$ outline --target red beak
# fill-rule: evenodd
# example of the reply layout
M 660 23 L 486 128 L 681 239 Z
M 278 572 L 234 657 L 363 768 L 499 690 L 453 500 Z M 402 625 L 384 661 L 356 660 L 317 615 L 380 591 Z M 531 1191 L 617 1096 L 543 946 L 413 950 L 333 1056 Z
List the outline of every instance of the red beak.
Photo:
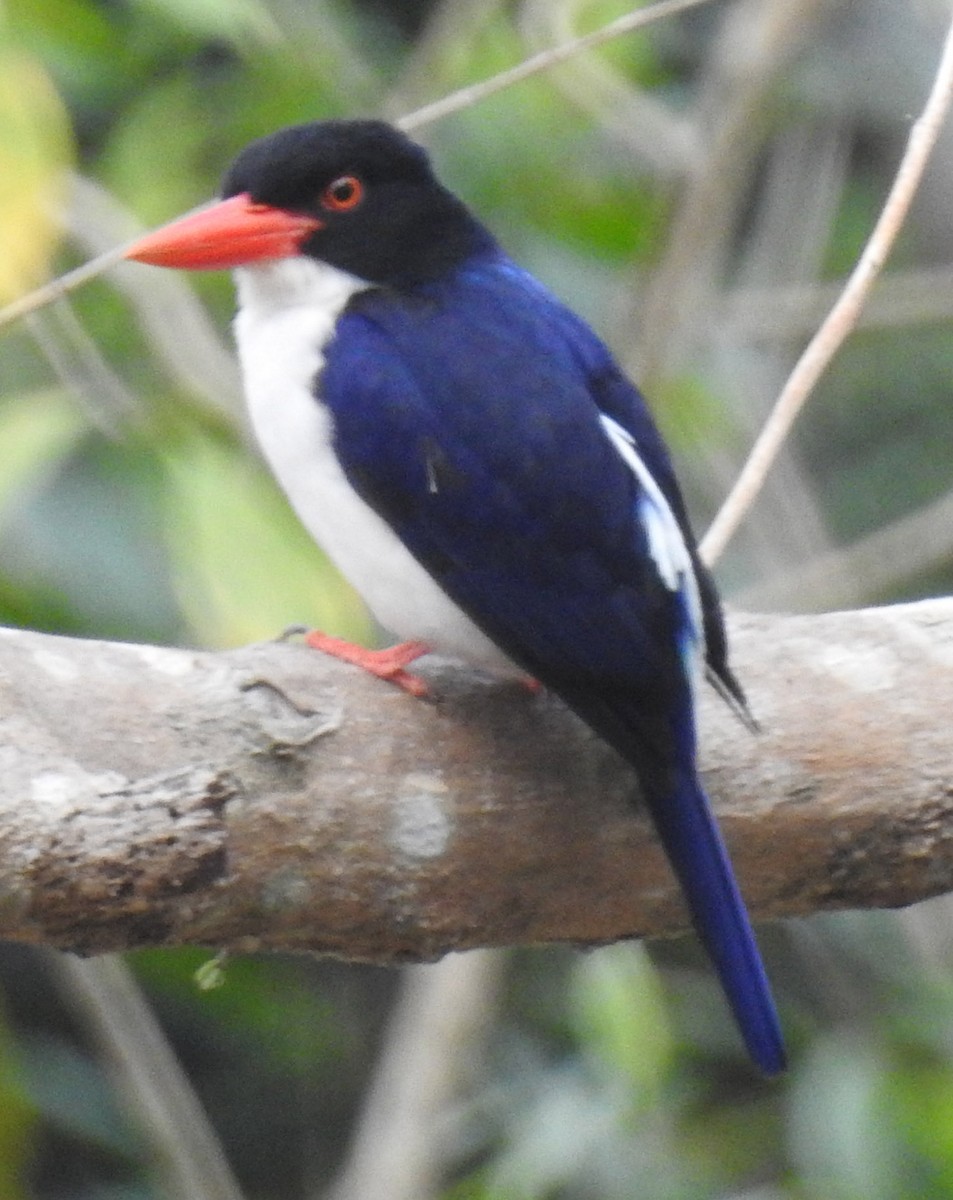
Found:
M 123 251 L 126 258 L 159 266 L 189 269 L 218 269 L 235 267 L 259 260 L 289 257 L 297 254 L 303 241 L 324 224 L 317 218 L 255 203 L 248 194 L 241 194 L 184 217 L 141 238 Z

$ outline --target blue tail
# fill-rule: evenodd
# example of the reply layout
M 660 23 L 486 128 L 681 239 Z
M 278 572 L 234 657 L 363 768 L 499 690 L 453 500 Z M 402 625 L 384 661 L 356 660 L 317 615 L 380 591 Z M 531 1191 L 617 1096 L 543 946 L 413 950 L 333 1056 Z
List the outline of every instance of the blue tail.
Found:
M 668 709 L 657 695 L 653 704 L 631 693 L 563 687 L 561 693 L 566 702 L 636 768 L 645 800 L 662 843 L 684 895 L 697 932 L 711 958 L 730 1007 L 752 1059 L 767 1076 L 784 1070 L 786 1059 L 778 1016 L 747 912 L 720 833 L 697 775 L 694 712 L 687 681 L 681 680 L 679 694 Z
M 720 832 L 693 767 L 676 771 L 674 792 L 646 799 L 661 840 L 684 893 L 696 929 L 716 969 L 730 1007 L 752 1059 L 767 1076 L 784 1070 L 786 1057 L 776 1009 L 751 925 Z

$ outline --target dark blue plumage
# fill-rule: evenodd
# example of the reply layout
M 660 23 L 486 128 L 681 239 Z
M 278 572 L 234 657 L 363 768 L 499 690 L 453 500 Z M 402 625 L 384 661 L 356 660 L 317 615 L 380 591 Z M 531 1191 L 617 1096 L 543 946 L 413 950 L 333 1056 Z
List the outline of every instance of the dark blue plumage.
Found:
M 334 416 L 335 447 L 351 484 L 388 523 L 457 604 L 520 666 L 555 692 L 636 767 L 652 816 L 754 1059 L 770 1074 L 780 1069 L 784 1053 L 766 978 L 721 839 L 697 777 L 692 687 L 679 646 L 699 640 L 682 592 L 671 592 L 661 581 L 638 516 L 639 484 L 605 433 L 599 415 L 609 415 L 632 436 L 640 456 L 676 513 L 683 512 L 670 460 L 641 397 L 589 328 L 497 250 L 474 257 L 453 274 L 403 295 L 373 290 L 352 299 L 326 349 L 319 392 Z M 721 613 L 711 591 L 707 593 L 708 625 L 721 630 Z M 712 663 L 724 675 L 724 660 Z
M 419 287 L 411 297 L 370 290 L 353 299 L 326 349 L 319 390 L 334 419 L 335 447 L 347 477 L 454 599 L 518 662 L 543 666 L 546 681 L 589 677 L 601 685 L 644 682 L 656 690 L 672 662 L 674 598 L 659 583 L 636 512 L 637 483 L 600 426 L 593 379 L 614 370 L 607 353 L 590 331 L 498 253 L 471 264 L 450 278 Z M 652 431 L 644 407 L 630 387 L 628 419 L 644 435 Z
M 401 636 L 502 669 L 516 665 L 552 690 L 635 767 L 648 808 L 754 1060 L 769 1074 L 782 1069 L 784 1053 L 775 1010 L 744 906 L 697 773 L 694 692 L 702 660 L 725 693 L 743 707 L 743 696 L 728 667 L 723 620 L 714 584 L 700 562 L 668 454 L 642 399 L 590 328 L 508 258 L 470 212 L 433 177 L 425 151 L 380 121 L 322 122 L 285 130 L 248 147 L 226 176 L 224 202 L 142 241 L 131 256 L 169 266 L 236 266 L 240 301 L 236 330 L 253 424 L 266 455 L 304 522 L 365 597 L 382 622 Z

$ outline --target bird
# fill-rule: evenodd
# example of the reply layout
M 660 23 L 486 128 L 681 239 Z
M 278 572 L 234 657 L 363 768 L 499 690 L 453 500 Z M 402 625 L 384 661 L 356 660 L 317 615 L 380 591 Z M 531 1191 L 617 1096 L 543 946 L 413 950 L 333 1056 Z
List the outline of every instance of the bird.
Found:
M 478 217 L 438 179 L 426 150 L 392 125 L 375 119 L 327 119 L 287 127 L 248 144 L 225 174 L 220 200 L 138 239 L 124 253 L 132 260 L 178 269 L 233 269 L 238 301 L 234 330 L 251 424 L 268 463 L 309 533 L 356 588 L 380 624 L 403 641 L 380 652 L 314 633 L 311 642 L 420 694 L 426 685 L 406 667 L 430 650 L 502 675 L 527 677 L 554 694 L 633 767 L 643 799 L 752 1060 L 766 1076 L 785 1068 L 785 1051 L 776 1007 L 743 899 L 699 773 L 695 705 L 705 676 L 742 712 L 743 692 L 730 668 L 722 606 L 712 577 L 700 558 L 670 457 L 645 401 L 593 329 L 510 257 Z

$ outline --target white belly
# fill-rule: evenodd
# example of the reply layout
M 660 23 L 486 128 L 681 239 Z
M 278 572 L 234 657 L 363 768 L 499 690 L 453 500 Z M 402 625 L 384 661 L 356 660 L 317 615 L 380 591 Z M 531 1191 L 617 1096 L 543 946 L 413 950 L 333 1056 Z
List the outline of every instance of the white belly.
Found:
M 339 466 L 331 444 L 332 419 L 310 390 L 322 363 L 321 350 L 349 297 L 367 286 L 363 281 L 306 258 L 282 260 L 236 271 L 240 304 L 235 329 L 251 422 L 264 455 L 305 527 L 364 599 L 379 622 L 402 640 L 421 640 L 436 650 L 492 670 L 513 674 L 516 668 L 444 593 L 380 517 L 356 494 Z

